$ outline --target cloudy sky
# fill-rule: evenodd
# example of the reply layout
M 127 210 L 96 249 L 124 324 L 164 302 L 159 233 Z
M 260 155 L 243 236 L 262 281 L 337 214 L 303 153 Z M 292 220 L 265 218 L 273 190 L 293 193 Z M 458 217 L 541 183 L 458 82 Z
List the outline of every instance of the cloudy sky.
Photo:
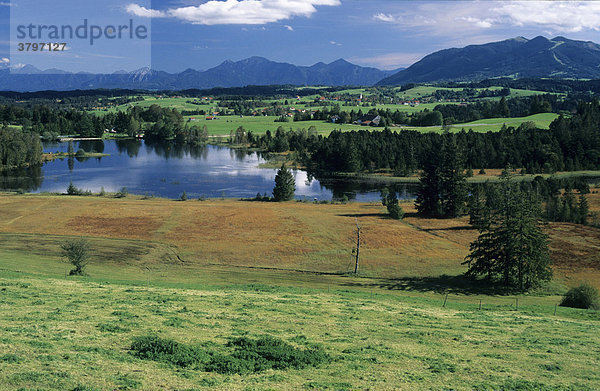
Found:
M 187 68 L 207 69 L 227 60 L 238 60 L 252 56 L 262 56 L 276 61 L 289 62 L 300 65 L 311 65 L 319 61 L 328 62 L 343 58 L 360 65 L 389 69 L 408 66 L 427 54 L 440 49 L 501 40 L 519 36 L 530 38 L 541 35 L 551 38 L 560 35 L 568 38 L 600 42 L 600 1 L 490 1 L 331 0 L 156 0 L 151 3 L 132 0 L 119 3 L 118 12 L 148 21 L 152 27 L 152 68 L 172 72 L 181 71 Z M 9 1 L 0 2 L 0 62 L 7 62 L 10 57 L 10 5 Z

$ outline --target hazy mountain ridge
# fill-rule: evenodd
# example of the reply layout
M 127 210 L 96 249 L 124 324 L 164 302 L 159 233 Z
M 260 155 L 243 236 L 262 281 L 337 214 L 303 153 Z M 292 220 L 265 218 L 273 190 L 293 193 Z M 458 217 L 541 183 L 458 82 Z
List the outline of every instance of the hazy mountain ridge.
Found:
M 112 88 L 172 90 L 189 89 L 204 89 L 216 87 L 237 87 L 249 85 L 321 85 L 332 86 L 355 85 L 372 85 L 397 71 L 385 71 L 374 68 L 357 66 L 341 59 L 328 64 L 318 63 L 311 66 L 297 66 L 292 64 L 275 62 L 261 57 L 251 57 L 240 61 L 225 61 L 219 65 L 205 71 L 190 69 L 175 74 L 144 68 L 131 72 L 120 71 L 110 74 L 71 73 L 59 70 L 51 70 L 41 71 L 30 65 L 11 70 L 6 67 L 0 70 L 0 90 L 25 91 Z

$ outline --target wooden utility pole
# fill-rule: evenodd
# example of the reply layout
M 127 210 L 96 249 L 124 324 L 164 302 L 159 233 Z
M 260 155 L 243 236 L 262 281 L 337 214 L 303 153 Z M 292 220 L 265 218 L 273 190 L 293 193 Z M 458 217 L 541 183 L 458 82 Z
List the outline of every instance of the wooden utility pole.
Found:
M 355 267 L 354 272 L 356 275 L 358 271 L 359 261 L 360 239 L 360 232 L 361 228 L 359 224 L 358 225 L 358 220 L 356 219 L 357 235 L 356 250 Z

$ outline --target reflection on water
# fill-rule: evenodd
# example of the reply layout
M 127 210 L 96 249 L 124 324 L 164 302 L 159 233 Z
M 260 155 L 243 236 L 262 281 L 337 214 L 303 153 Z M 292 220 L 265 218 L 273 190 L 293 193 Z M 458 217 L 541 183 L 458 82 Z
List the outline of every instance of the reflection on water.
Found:
M 37 166 L 38 167 L 31 167 L 5 171 L 0 170 L 0 189 L 14 191 L 21 190 L 27 192 L 32 192 L 38 190 L 42 185 L 43 180 L 41 167 Z
M 6 190 L 22 189 L 29 192 L 65 192 L 71 180 L 76 187 L 98 193 L 102 187 L 109 192 L 114 192 L 126 187 L 130 193 L 152 195 L 177 199 L 184 190 L 189 197 L 253 197 L 258 193 L 271 195 L 276 169 L 257 168 L 264 160 L 258 153 L 209 145 L 194 147 L 175 143 L 153 142 L 138 140 L 93 140 L 74 142 L 74 150 L 82 149 L 89 152 L 105 153 L 111 155 L 103 157 L 58 159 L 47 163 L 40 167 L 0 172 L 0 188 Z M 293 171 L 296 181 L 296 199 L 341 199 L 345 196 L 349 199 L 364 201 L 379 200 L 379 191 L 384 185 L 344 180 L 317 180 L 310 177 L 302 170 Z M 43 149 L 48 152 L 67 152 L 68 143 L 46 143 Z M 402 198 L 411 198 L 414 191 L 409 185 L 400 185 L 397 190 Z

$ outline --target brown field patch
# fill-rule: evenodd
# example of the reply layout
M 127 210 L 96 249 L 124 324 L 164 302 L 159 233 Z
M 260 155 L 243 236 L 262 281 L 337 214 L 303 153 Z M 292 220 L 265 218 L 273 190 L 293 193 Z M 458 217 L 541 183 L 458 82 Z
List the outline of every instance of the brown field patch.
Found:
M 372 276 L 390 277 L 456 275 L 466 270 L 460 263 L 468 253 L 469 245 L 477 236 L 477 232 L 469 227 L 467 217 L 456 219 L 425 219 L 414 216 L 414 204 L 405 202 L 401 204 L 408 216 L 402 221 L 389 219 L 381 203 L 351 203 L 344 205 L 297 203 L 244 202 L 232 200 L 218 200 L 177 202 L 169 200 L 142 200 L 133 196 L 123 199 L 37 195 L 0 195 L 0 234 L 82 235 L 94 238 L 132 239 L 161 244 L 167 247 L 147 252 L 131 248 L 131 262 L 182 262 L 189 267 L 200 269 L 209 265 L 240 266 L 333 273 L 353 271 L 352 250 L 355 246 L 355 226 L 357 218 L 362 228 L 361 270 Z M 557 275 L 574 275 L 585 269 L 587 274 L 596 273 L 600 283 L 600 230 L 571 224 L 551 223 L 550 227 L 552 257 Z M 127 257 L 118 256 L 119 246 L 116 241 L 109 250 L 102 252 L 109 262 L 127 262 Z
M 71 218 L 68 224 L 74 230 L 84 235 L 147 239 L 149 238 L 153 231 L 160 227 L 160 222 L 150 217 L 137 216 L 115 217 L 105 217 L 90 215 L 82 215 Z
M 556 267 L 568 269 L 585 268 L 600 271 L 600 229 L 576 224 L 566 223 L 550 223 L 548 229 L 551 240 L 550 246 L 552 262 Z
M 586 195 L 586 197 L 588 201 L 590 212 L 600 212 L 600 189 L 592 188 L 594 189 L 591 189 L 592 193 Z

